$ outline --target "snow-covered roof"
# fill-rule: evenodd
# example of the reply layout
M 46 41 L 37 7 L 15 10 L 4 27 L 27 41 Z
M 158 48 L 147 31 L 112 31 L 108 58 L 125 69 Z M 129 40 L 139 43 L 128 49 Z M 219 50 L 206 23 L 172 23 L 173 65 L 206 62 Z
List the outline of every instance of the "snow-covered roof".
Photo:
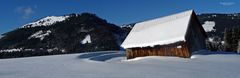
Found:
M 124 48 L 145 47 L 150 46 L 169 44 L 174 43 L 180 41 L 185 41 L 185 36 L 191 16 L 193 12 L 193 10 L 189 10 L 184 12 L 183 12 L 164 17 L 146 21 L 138 23 L 135 25 L 121 46 Z

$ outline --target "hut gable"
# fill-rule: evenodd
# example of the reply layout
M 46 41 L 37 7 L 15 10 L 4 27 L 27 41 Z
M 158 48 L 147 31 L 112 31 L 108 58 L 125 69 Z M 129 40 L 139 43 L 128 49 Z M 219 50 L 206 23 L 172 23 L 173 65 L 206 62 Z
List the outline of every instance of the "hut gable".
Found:
M 195 14 L 193 10 L 188 10 L 190 11 L 187 11 L 160 18 L 158 18 L 151 20 L 146 21 L 135 24 L 135 25 L 128 35 L 124 41 L 121 46 L 126 49 L 127 49 L 127 57 L 129 54 L 128 52 L 136 52 L 136 57 L 139 56 L 144 56 L 157 54 L 160 52 L 164 54 L 163 52 L 171 51 L 173 53 L 165 53 L 165 54 L 173 56 L 175 56 L 180 53 L 175 52 L 175 48 L 177 52 L 179 47 L 180 46 L 184 46 L 183 48 L 186 53 L 189 53 L 185 57 L 189 57 L 190 55 L 189 50 L 193 51 L 198 49 L 200 48 L 192 47 L 197 49 L 190 49 L 189 46 L 191 46 L 192 42 L 196 42 L 198 41 L 186 41 L 190 39 L 189 37 L 193 38 L 194 39 L 192 35 L 188 33 L 196 33 L 196 35 L 200 34 L 201 36 L 196 38 L 202 38 L 196 40 L 202 40 L 201 43 L 206 36 L 204 31 Z M 142 53 L 142 52 L 146 52 L 144 54 L 140 55 L 139 55 L 138 51 Z M 182 52 L 184 51 L 182 50 L 178 50 Z M 129 55 L 133 54 L 135 53 L 132 53 Z M 134 58 L 135 56 L 131 57 Z M 197 32 L 194 31 L 196 30 Z

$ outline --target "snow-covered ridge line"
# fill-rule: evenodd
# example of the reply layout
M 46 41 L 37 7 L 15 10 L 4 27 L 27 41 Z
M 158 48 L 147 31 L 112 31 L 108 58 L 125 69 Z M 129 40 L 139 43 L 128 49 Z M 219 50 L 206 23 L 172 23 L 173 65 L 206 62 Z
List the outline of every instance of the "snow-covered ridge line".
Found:
M 29 23 L 22 26 L 21 28 L 29 28 L 41 26 L 47 26 L 55 24 L 56 22 L 60 22 L 65 20 L 70 17 L 68 16 L 50 16 L 46 17 L 35 22 Z
M 127 28 L 132 28 L 134 27 L 130 24 L 126 24 L 119 26 L 122 28 L 126 27 Z

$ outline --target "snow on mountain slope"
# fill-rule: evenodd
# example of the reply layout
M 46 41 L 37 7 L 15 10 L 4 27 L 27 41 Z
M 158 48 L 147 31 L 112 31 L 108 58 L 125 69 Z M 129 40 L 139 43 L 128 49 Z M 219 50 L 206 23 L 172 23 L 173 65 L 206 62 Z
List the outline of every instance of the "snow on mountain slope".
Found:
M 75 78 L 240 78 L 239 70 L 240 62 L 239 64 L 240 55 L 235 54 L 231 54 L 223 52 L 205 52 L 197 53 L 192 56 L 196 57 L 192 59 L 187 59 L 175 57 L 161 57 L 159 56 L 141 57 L 136 60 L 127 61 L 123 53 L 114 51 L 107 52 L 98 52 L 86 53 L 74 54 L 62 55 L 46 56 L 25 58 L 11 59 L 0 59 L 0 78 L 70 78 L 68 77 Z
M 46 17 L 35 22 L 29 23 L 23 26 L 22 28 L 28 28 L 40 26 L 47 26 L 57 23 L 55 22 L 60 22 L 65 20 L 70 16 L 50 16 Z
M 7 52 L 10 53 L 15 52 L 28 51 L 36 51 L 33 49 L 29 49 L 17 48 L 14 48 L 10 49 L 2 49 L 1 48 L 0 53 L 6 52 L 5 53 Z
M 203 25 L 202 25 L 205 31 L 208 32 L 215 31 L 217 29 L 214 29 L 215 23 L 214 21 L 205 21 Z
M 37 32 L 30 36 L 28 39 L 36 38 L 40 38 L 38 39 L 42 40 L 46 37 L 44 36 L 48 36 L 51 32 L 50 30 L 44 31 L 41 30 Z
M 22 48 L 18 48 L 14 49 L 10 49 L 0 50 L 0 54 L 2 52 L 18 52 L 22 51 Z
M 86 35 L 86 36 L 81 42 L 82 44 L 91 43 L 91 36 L 90 35 Z

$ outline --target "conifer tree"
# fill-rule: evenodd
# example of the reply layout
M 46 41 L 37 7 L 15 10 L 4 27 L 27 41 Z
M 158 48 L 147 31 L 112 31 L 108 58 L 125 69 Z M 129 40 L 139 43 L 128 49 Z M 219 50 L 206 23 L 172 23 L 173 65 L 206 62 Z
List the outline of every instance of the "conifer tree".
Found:
M 237 52 L 240 53 L 240 40 L 238 40 L 238 47 Z

